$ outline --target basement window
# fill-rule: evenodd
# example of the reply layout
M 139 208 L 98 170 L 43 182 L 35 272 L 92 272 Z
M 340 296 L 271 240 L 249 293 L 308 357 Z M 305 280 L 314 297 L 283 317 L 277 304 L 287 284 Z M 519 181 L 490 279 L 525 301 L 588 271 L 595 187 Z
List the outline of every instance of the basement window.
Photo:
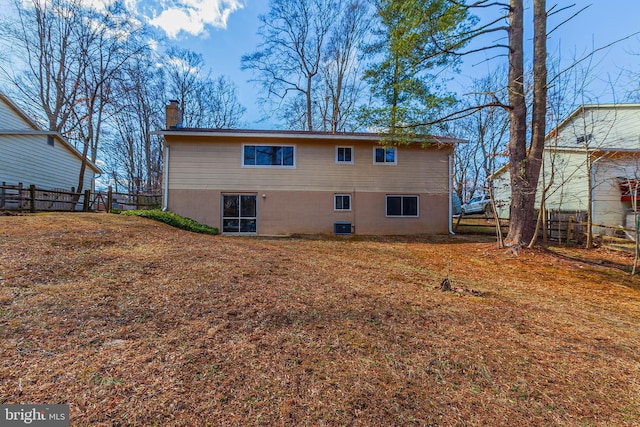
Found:
M 386 217 L 418 217 L 419 213 L 418 208 L 419 204 L 419 200 L 418 196 L 408 195 L 388 195 L 386 198 Z

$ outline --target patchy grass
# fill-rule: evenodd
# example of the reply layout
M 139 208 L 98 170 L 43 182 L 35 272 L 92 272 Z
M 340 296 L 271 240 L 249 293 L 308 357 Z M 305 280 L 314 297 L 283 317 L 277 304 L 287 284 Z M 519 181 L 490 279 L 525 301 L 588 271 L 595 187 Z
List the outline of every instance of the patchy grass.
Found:
M 559 254 L 543 250 L 524 251 L 518 258 L 495 248 L 495 243 L 474 241 L 471 236 L 352 239 L 291 238 L 287 239 L 244 238 L 190 234 L 143 218 L 101 214 L 49 214 L 0 217 L 0 403 L 70 403 L 72 425 L 351 425 L 374 426 L 413 425 L 470 426 L 491 425 L 634 426 L 640 419 L 640 281 L 615 268 L 622 253 L 603 254 L 611 264 L 598 263 L 593 252 L 585 263 L 579 249 Z M 441 292 L 440 283 L 448 277 L 454 292 Z

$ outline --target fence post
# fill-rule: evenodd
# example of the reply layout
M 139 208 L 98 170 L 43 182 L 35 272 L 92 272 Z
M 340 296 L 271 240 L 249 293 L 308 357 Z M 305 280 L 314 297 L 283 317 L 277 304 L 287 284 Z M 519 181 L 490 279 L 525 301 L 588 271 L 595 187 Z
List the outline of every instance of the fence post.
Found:
M 573 230 L 575 218 L 573 216 L 569 216 L 567 228 L 567 243 L 568 245 L 570 241 L 573 240 Z
M 36 188 L 34 184 L 29 185 L 30 203 L 30 212 L 34 213 L 35 211 L 36 213 Z
M 91 189 L 87 189 L 84 191 L 83 210 L 85 212 L 89 212 L 90 208 Z
M 107 198 L 106 205 L 106 209 L 107 213 L 110 213 L 112 209 L 113 195 L 112 187 L 110 186 L 108 186 Z
M 3 180 L 2 185 L 0 192 L 0 208 L 4 208 L 5 204 L 6 191 L 5 189 L 6 181 L 5 183 Z

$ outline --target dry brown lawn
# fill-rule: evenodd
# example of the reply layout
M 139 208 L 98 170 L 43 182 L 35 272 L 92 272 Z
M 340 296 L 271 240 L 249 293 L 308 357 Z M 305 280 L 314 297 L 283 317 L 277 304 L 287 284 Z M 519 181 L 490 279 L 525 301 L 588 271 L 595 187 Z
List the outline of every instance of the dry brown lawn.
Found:
M 0 217 L 0 403 L 69 403 L 72 425 L 139 425 L 430 426 L 640 426 L 640 281 L 616 267 L 631 264 L 631 258 L 617 252 L 564 249 L 557 252 L 530 250 L 515 256 L 471 236 L 355 239 L 315 238 L 264 239 L 198 235 L 141 218 L 102 214 L 51 214 Z M 442 292 L 439 285 L 445 276 L 450 279 L 455 292 Z

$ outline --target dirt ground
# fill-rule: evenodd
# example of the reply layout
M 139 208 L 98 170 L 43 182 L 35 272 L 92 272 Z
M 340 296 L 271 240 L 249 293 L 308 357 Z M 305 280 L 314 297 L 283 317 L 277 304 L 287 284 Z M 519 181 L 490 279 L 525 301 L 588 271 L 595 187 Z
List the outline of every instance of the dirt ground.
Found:
M 198 235 L 141 218 L 104 214 L 45 214 L 0 217 L 0 404 L 27 403 L 70 404 L 71 426 L 165 425 L 402 426 L 640 426 L 640 279 L 624 271 L 632 262 L 631 256 L 619 251 L 567 248 L 526 250 L 516 256 L 498 248 L 488 237 L 456 236 L 377 238 L 304 237 L 273 239 Z M 453 290 L 444 293 L 439 285 L 447 278 Z

